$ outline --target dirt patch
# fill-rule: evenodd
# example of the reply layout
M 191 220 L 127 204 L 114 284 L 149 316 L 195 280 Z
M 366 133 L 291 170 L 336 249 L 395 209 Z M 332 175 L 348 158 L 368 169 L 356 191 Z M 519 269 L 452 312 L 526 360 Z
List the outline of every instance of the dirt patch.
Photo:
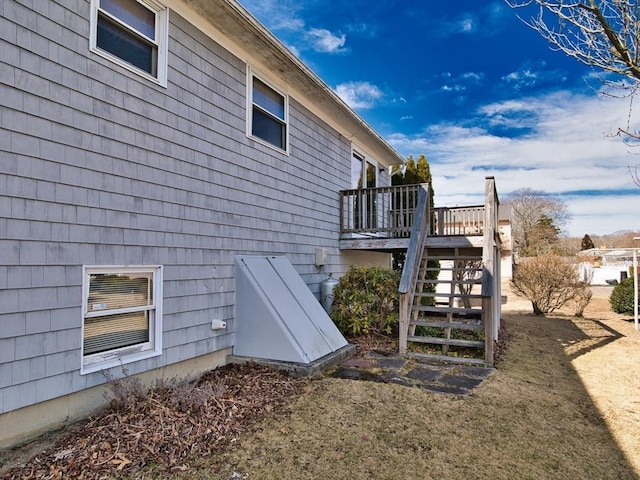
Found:
M 465 398 L 389 383 L 378 383 L 324 377 L 306 384 L 303 395 L 274 386 L 254 389 L 251 378 L 244 378 L 245 388 L 239 388 L 233 396 L 242 408 L 241 391 L 251 392 L 251 404 L 274 404 L 275 397 L 282 399 L 281 407 L 263 410 L 261 415 L 248 415 L 243 429 L 226 448 L 180 458 L 173 471 L 159 461 L 124 465 L 120 471 L 114 463 L 107 476 L 127 478 L 248 479 L 277 478 L 313 479 L 484 478 L 568 478 L 637 479 L 640 475 L 640 395 L 635 369 L 640 363 L 640 334 L 626 318 L 611 312 L 608 305 L 609 287 L 598 288 L 582 320 L 562 311 L 547 318 L 532 316 L 530 303 L 506 292 L 509 299 L 503 310 L 503 324 L 509 336 L 496 371 Z M 39 454 L 34 465 L 47 466 L 53 456 L 78 444 L 62 442 L 50 449 L 46 455 Z M 389 349 L 385 339 L 360 349 L 362 359 L 367 351 Z M 29 469 L 9 477 L 6 471 L 2 478 L 57 478 L 29 476 Z

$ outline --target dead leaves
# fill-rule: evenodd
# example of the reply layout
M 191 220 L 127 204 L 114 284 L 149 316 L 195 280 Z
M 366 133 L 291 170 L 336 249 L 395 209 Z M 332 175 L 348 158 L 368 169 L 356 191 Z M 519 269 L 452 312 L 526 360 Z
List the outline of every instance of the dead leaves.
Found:
M 157 385 L 147 391 L 145 395 L 136 395 L 129 401 L 111 402 L 111 409 L 89 419 L 84 426 L 52 448 L 25 465 L 0 474 L 0 479 L 61 478 L 97 479 L 123 477 L 149 465 L 163 472 L 187 472 L 190 459 L 207 455 L 233 445 L 240 434 L 248 430 L 267 413 L 281 411 L 292 395 L 301 394 L 307 381 L 290 378 L 285 373 L 254 365 L 229 365 L 208 373 L 197 383 L 168 386 L 164 384 Z
M 123 454 L 120 453 L 116 454 L 116 459 L 110 461 L 111 464 L 116 465 L 117 470 L 119 471 L 123 470 L 125 466 L 132 464 L 132 461 L 127 458 L 123 455 Z

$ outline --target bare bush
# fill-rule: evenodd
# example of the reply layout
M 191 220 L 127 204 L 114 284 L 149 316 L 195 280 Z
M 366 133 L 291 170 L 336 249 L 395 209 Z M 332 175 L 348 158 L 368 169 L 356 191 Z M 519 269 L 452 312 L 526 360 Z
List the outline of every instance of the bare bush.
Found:
M 476 281 L 482 276 L 482 260 L 477 260 L 467 259 L 465 260 L 457 260 L 455 263 L 455 267 L 453 275 L 459 291 L 465 308 L 471 308 L 471 298 L 468 296 L 471 294 Z
M 122 367 L 122 378 L 116 378 L 108 371 L 103 371 L 102 374 L 107 379 L 109 388 L 105 393 L 105 398 L 109 401 L 112 408 L 125 410 L 135 405 L 146 398 L 148 394 L 148 387 L 143 384 L 139 377 L 134 376 L 130 376 L 127 369 Z
M 588 282 L 581 281 L 577 270 L 574 265 L 555 255 L 544 255 L 530 258 L 516 267 L 511 284 L 515 292 L 531 301 L 534 315 L 543 315 L 552 312 L 568 303 L 573 301 L 575 307 L 574 311 L 577 316 L 581 315 L 591 298 Z
M 573 300 L 574 304 L 574 315 L 577 317 L 582 317 L 585 309 L 592 299 L 593 293 L 586 282 L 581 282 L 582 288 L 576 288 L 576 295 Z M 575 285 L 577 287 L 580 285 Z

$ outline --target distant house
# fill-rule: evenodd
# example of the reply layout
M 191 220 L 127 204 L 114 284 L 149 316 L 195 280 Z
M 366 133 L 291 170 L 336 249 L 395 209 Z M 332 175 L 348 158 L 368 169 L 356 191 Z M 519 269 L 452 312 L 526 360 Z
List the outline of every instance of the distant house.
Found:
M 502 240 L 501 257 L 501 276 L 504 278 L 512 278 L 513 260 L 513 250 L 512 227 L 511 223 L 512 215 L 511 207 L 508 203 L 504 205 L 500 205 L 498 223 L 499 221 L 499 232 Z
M 371 236 L 371 232 L 344 234 L 340 191 L 389 185 L 388 167 L 404 161 L 387 143 L 235 0 L 68 0 L 64 2 L 16 0 L 2 3 L 0 10 L 0 380 L 0 447 L 5 447 L 59 423 L 81 417 L 101 403 L 107 376 L 140 375 L 144 378 L 191 377 L 224 363 L 234 347 L 236 327 L 236 260 L 239 255 L 285 256 L 314 295 L 329 272 L 339 276 L 352 264 L 390 264 L 389 250 L 342 246 L 341 241 Z M 362 221 L 382 211 L 372 203 L 360 202 L 348 211 Z
M 613 285 L 633 274 L 633 249 L 622 249 L 606 248 L 602 247 L 589 249 L 578 252 L 578 266 L 580 275 L 583 280 L 589 281 L 591 285 Z

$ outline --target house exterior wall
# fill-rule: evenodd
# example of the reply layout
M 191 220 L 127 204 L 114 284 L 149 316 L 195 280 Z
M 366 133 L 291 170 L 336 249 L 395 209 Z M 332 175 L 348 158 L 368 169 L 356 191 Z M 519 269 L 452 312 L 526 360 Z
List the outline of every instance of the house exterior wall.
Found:
M 56 2 L 13 1 L 0 3 L 0 419 L 8 412 L 106 383 L 103 372 L 81 375 L 82 265 L 163 265 L 163 354 L 126 365 L 126 374 L 135 375 L 233 347 L 234 337 L 234 257 L 239 254 L 286 255 L 315 294 L 329 271 L 340 276 L 352 263 L 388 263 L 389 255 L 338 251 L 339 216 L 338 191 L 349 188 L 351 143 L 290 95 L 289 100 L 290 151 L 287 155 L 245 136 L 247 65 L 174 11 L 170 11 L 168 83 L 166 89 L 88 51 L 90 2 L 83 0 Z M 316 246 L 328 250 L 328 264 L 321 269 L 314 265 Z M 212 331 L 211 319 L 226 320 L 227 330 Z M 122 376 L 123 368 L 113 368 L 111 376 Z M 268 68 L 257 66 L 268 76 Z

